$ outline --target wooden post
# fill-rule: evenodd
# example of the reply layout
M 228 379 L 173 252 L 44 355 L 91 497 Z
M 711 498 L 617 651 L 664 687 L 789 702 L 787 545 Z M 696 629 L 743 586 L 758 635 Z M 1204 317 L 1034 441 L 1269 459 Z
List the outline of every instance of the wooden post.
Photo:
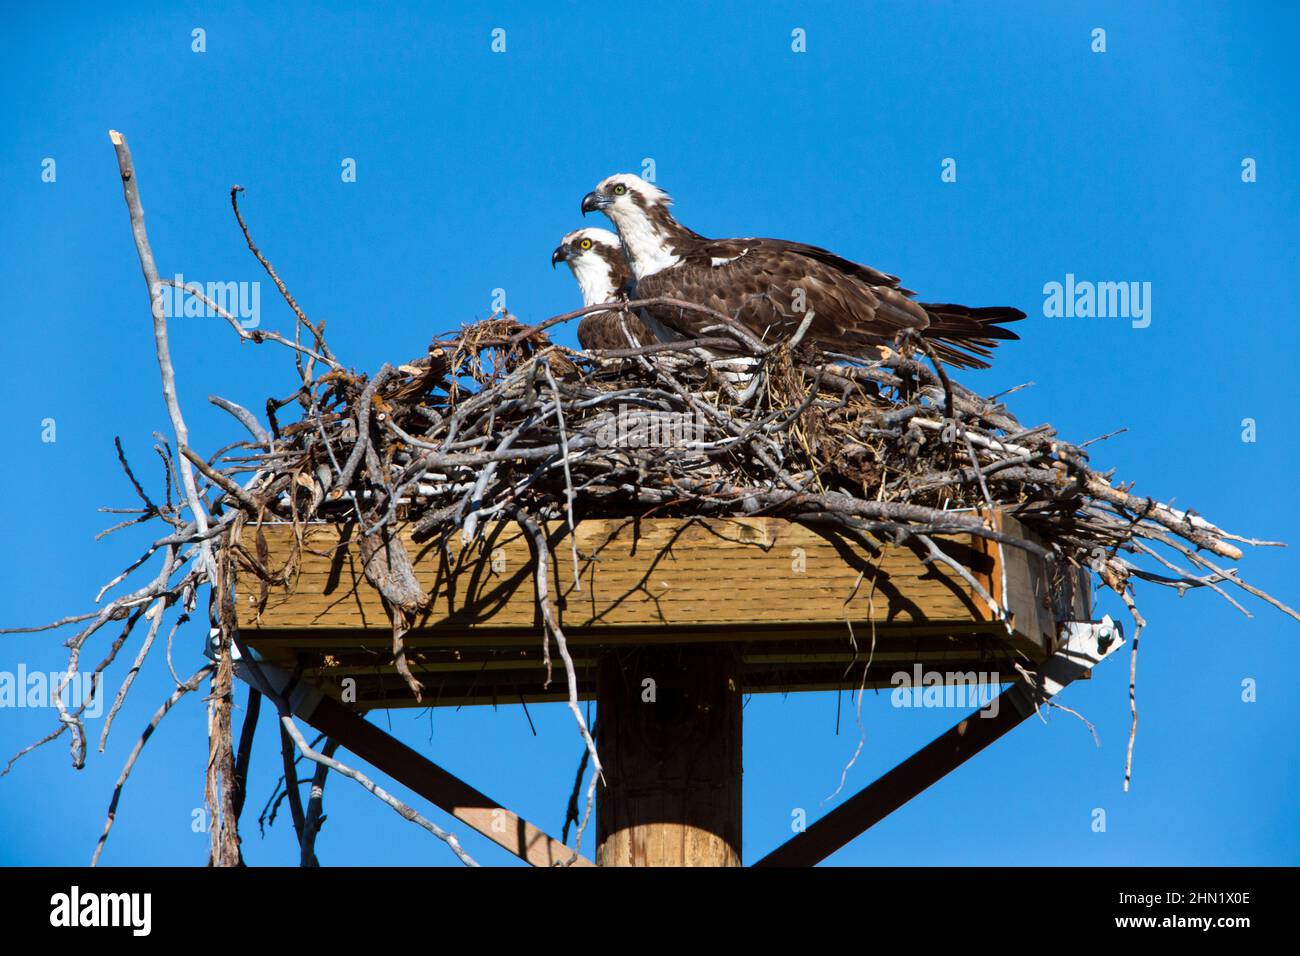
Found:
M 683 644 L 610 651 L 600 658 L 597 677 L 598 747 L 605 770 L 606 787 L 599 791 L 597 811 L 598 866 L 741 866 L 742 756 L 741 658 L 735 644 Z

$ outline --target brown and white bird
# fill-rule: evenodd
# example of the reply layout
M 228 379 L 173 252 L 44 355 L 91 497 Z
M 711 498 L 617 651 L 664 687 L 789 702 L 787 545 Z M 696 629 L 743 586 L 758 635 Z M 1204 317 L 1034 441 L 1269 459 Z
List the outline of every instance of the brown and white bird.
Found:
M 792 337 L 810 312 L 814 313 L 802 340 L 831 353 L 875 357 L 905 329 L 916 330 L 943 362 L 961 368 L 984 368 L 997 341 L 1019 338 L 1001 325 L 1024 318 L 1024 313 L 1011 307 L 970 308 L 962 305 L 918 303 L 898 278 L 811 245 L 768 238 L 707 239 L 679 223 L 669 211 L 670 196 L 634 174 L 616 174 L 604 180 L 582 199 L 581 212 L 601 211 L 614 223 L 631 271 L 638 299 L 675 298 L 706 306 L 736 319 L 767 343 Z M 713 321 L 707 315 L 673 307 L 657 306 L 642 313 L 648 325 L 662 325 L 689 338 L 699 338 Z
M 613 301 L 628 294 L 632 288 L 631 275 L 617 236 L 606 229 L 585 228 L 566 234 L 552 254 L 552 267 L 562 261 L 568 265 L 578 283 L 585 307 Z M 578 340 L 583 350 L 604 349 L 623 349 L 651 344 L 656 338 L 637 317 L 630 313 L 607 310 L 588 314 L 581 319 L 577 331 Z

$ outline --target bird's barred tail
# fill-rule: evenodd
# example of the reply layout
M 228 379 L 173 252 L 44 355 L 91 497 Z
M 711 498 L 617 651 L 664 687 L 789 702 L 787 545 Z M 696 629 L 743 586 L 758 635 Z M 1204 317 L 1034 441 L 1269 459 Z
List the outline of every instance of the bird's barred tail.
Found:
M 1020 337 L 1003 325 L 1026 318 L 1024 311 L 1009 307 L 970 308 L 962 305 L 920 303 L 930 316 L 930 324 L 922 333 L 940 359 L 957 368 L 989 368 L 989 363 L 983 360 L 988 358 L 999 341 L 1016 340 Z

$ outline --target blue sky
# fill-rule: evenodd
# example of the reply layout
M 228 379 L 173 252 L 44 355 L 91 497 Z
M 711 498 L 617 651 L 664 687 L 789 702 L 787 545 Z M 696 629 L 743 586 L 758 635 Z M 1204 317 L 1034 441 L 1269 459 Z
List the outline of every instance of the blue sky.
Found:
M 5 553 L 0 622 L 28 625 L 80 610 L 145 541 L 139 533 L 92 541 L 110 521 L 95 508 L 133 502 L 112 451 L 114 434 L 156 489 L 149 434 L 166 430 L 146 300 L 106 130 L 123 130 L 134 150 L 153 246 L 163 273 L 216 281 L 262 279 L 229 214 L 228 187 L 239 182 L 253 232 L 310 316 L 327 321 L 333 350 L 362 371 L 418 355 L 433 334 L 489 314 L 498 287 L 515 314 L 537 320 L 577 305 L 576 286 L 548 262 L 559 235 L 581 224 L 579 198 L 603 176 L 653 162 L 683 221 L 705 235 L 771 235 L 816 243 L 898 275 L 927 300 L 1017 305 L 1031 314 L 993 369 L 966 380 L 989 393 L 1033 380 L 1011 403 L 1023 423 L 1049 420 L 1075 441 L 1129 428 L 1095 450 L 1094 462 L 1242 534 L 1300 542 L 1300 522 L 1289 486 L 1297 470 L 1294 312 L 1298 249 L 1296 6 L 1279 4 L 684 4 L 650 8 L 554 4 L 239 5 L 11 6 L 0 43 L 0 167 L 7 182 L 0 277 L 8 359 L 0 384 Z M 1101 747 L 1069 716 L 1026 724 L 830 859 L 833 864 L 1300 864 L 1296 715 L 1300 625 L 1253 601 L 1250 621 L 1207 592 L 1179 599 L 1148 586 L 1138 591 L 1148 622 L 1139 665 L 1140 725 L 1132 793 L 1120 792 L 1128 727 L 1126 654 L 1063 698 L 1097 724 Z M 534 737 L 519 707 L 379 715 L 396 735 L 543 827 L 558 832 L 579 752 L 567 712 L 533 706 Z M 25 758 L 0 784 L 0 864 L 81 864 L 89 859 L 120 764 L 171 681 L 155 653 L 120 718 L 108 748 L 74 773 L 62 741 Z M 834 694 L 752 697 L 745 712 L 745 859 L 753 861 L 789 836 L 792 808 L 820 816 L 858 739 L 848 718 L 837 736 Z M 106 864 L 203 864 L 207 837 L 190 829 L 202 801 L 205 712 L 194 698 L 166 718 L 136 768 L 105 855 Z M 236 437 L 236 425 L 205 402 L 213 391 L 253 408 L 295 381 L 288 353 L 243 345 L 213 319 L 173 322 L 172 353 L 195 446 L 211 450 Z M 448 851 L 347 781 L 332 779 L 319 851 L 324 864 L 455 864 Z M 953 723 L 961 712 L 894 710 L 882 696 L 865 703 L 866 745 L 844 792 L 850 794 Z M 1151 282 L 1153 320 L 1042 317 L 1043 286 L 1070 273 L 1083 280 Z M 294 862 L 287 819 L 260 838 L 254 821 L 279 771 L 273 724 L 265 719 L 245 817 L 245 854 L 254 865 Z M 57 668 L 65 659 L 58 636 L 0 636 L 0 670 Z M 1246 578 L 1297 605 L 1294 551 L 1265 550 L 1244 559 Z M 53 725 L 51 710 L 0 709 L 0 748 L 6 757 Z M 485 864 L 512 859 L 430 807 Z M 178 669 L 198 667 L 202 630 L 190 624 L 178 636 Z M 290 331 L 291 314 L 265 285 L 262 326 Z M 957 182 L 940 181 L 943 159 L 957 160 Z M 490 51 L 492 29 L 506 30 L 506 52 Z M 1092 832 L 1093 809 L 1107 810 L 1107 832 Z M 191 51 L 193 28 L 206 30 L 206 53 Z M 1241 181 L 1245 157 L 1257 161 L 1257 182 Z M 343 159 L 356 160 L 357 182 L 341 181 Z M 791 51 L 793 29 L 806 30 L 806 53 Z M 1241 701 L 1246 678 L 1258 681 L 1258 701 Z M 1106 29 L 1106 52 L 1091 52 L 1096 27 Z M 1257 441 L 1241 440 L 1245 418 L 1256 420 Z M 42 182 L 44 159 L 55 159 L 57 180 Z M 58 440 L 41 441 L 49 417 Z

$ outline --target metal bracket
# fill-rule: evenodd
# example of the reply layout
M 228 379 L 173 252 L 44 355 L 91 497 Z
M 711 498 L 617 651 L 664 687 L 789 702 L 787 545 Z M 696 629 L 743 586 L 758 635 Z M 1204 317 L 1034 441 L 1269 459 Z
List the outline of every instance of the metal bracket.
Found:
M 249 648 L 250 658 L 256 665 L 256 669 L 242 656 L 237 643 L 232 643 L 231 656 L 235 676 L 270 697 L 280 697 L 289 689 L 288 703 L 293 714 L 304 721 L 309 721 L 323 697 L 323 693 L 312 685 L 300 679 L 295 684 L 292 673 L 280 667 L 265 662 L 255 649 Z M 210 630 L 205 654 L 211 659 L 216 660 L 218 651 L 219 629 Z M 262 680 L 257 679 L 260 673 Z
M 1093 668 L 1125 644 L 1121 626 L 1107 615 L 1099 622 L 1061 622 L 1058 626 L 1060 641 L 1057 651 L 1041 665 L 1035 674 L 1039 683 L 1035 687 L 1022 680 L 1015 683 L 1003 696 L 1025 717 L 1036 713 L 1038 705 L 1055 696 L 1066 686 L 1076 680 L 1088 679 Z

